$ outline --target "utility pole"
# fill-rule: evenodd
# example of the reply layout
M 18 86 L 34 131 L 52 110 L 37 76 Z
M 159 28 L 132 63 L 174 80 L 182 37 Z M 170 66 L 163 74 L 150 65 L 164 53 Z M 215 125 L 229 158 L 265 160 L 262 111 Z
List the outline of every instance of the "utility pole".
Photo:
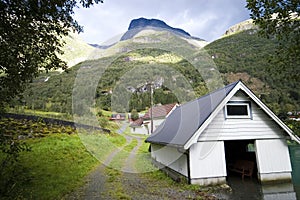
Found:
M 151 103 L 150 108 L 150 113 L 151 127 L 150 133 L 152 134 L 153 132 L 153 94 L 152 81 L 150 84 L 150 105 Z
M 152 111 L 153 105 L 153 85 L 154 85 L 153 81 L 148 81 L 150 82 L 146 82 L 146 84 L 143 84 L 137 87 L 137 90 L 141 88 L 142 88 L 146 87 L 146 91 L 149 91 L 150 93 L 150 119 L 151 126 L 150 127 L 150 134 L 154 133 L 153 132 L 153 109 Z

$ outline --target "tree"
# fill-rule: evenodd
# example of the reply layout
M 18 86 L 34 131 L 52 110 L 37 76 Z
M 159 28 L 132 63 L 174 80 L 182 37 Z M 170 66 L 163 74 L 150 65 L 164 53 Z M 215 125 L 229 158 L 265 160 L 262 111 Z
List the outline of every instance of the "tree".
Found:
M 294 78 L 294 80 L 299 80 L 300 69 L 299 67 L 295 69 L 293 66 L 298 66 L 294 64 L 296 63 L 300 65 L 300 0 L 247 0 L 247 7 L 251 12 L 250 16 L 259 27 L 260 34 L 268 38 L 273 39 L 278 41 L 278 46 L 276 55 L 274 55 L 271 61 L 276 63 L 279 68 L 275 69 L 270 69 L 271 72 L 276 73 L 281 75 L 281 79 L 287 79 Z
M 132 109 L 131 114 L 131 118 L 133 121 L 138 119 L 139 117 L 139 115 L 136 109 Z
M 42 70 L 50 71 L 48 70 L 60 68 L 66 69 L 66 63 L 59 59 L 56 55 L 62 53 L 61 47 L 63 46 L 62 37 L 67 36 L 70 30 L 80 32 L 83 28 L 72 18 L 73 10 L 79 4 L 86 8 L 96 3 L 102 2 L 102 0 L 80 0 L 79 3 L 75 0 L 0 0 L 0 94 L 0 112 L 6 103 L 10 102 L 13 98 L 24 90 L 26 83 L 30 82 Z M 3 128 L 0 131 L 0 149 L 2 156 L 6 159 L 1 159 L 1 168 L 0 172 L 1 176 L 1 186 L 0 191 L 3 195 L 3 187 L 5 192 L 11 191 L 15 183 L 15 177 L 19 176 L 12 166 L 15 166 L 18 160 L 19 152 L 28 150 L 27 146 L 22 143 L 13 133 L 9 134 L 5 134 Z
M 70 30 L 80 32 L 82 31 L 82 27 L 71 17 L 74 13 L 73 9 L 81 5 L 86 8 L 103 1 L 101 0 L 80 0 L 79 2 L 75 0 L 0 0 L 0 93 L 0 108 L 3 108 L 4 104 L 8 102 L 18 94 L 23 91 L 27 83 L 31 81 L 42 70 L 48 71 L 59 68 L 66 69 L 66 63 L 57 57 L 57 54 L 63 54 L 61 48 L 63 45 L 61 38 L 68 35 Z

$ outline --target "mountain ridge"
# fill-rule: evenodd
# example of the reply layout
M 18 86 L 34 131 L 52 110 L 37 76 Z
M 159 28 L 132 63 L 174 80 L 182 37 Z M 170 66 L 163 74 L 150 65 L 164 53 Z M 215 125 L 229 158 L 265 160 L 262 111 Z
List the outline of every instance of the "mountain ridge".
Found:
M 148 19 L 143 17 L 139 17 L 141 18 L 132 19 L 128 27 L 128 29 L 121 37 L 119 41 L 123 41 L 134 38 L 137 35 L 143 31 L 147 30 L 160 31 L 169 31 L 183 38 L 207 42 L 207 44 L 212 42 L 208 42 L 204 39 L 202 39 L 197 36 L 192 36 L 191 34 L 180 28 L 175 28 L 171 26 L 170 26 L 165 22 L 163 20 L 157 19 L 151 18 L 153 19 Z M 230 35 L 235 34 L 239 32 L 251 29 L 256 30 L 258 29 L 251 19 L 250 19 L 243 21 L 232 26 L 227 29 L 222 36 L 221 36 L 215 40 L 214 41 Z M 101 49 L 106 49 L 114 45 L 115 43 L 109 45 L 89 44 L 93 47 Z
M 161 74 L 161 70 L 152 67 L 146 70 L 141 67 L 142 73 L 138 73 L 134 68 L 138 66 L 158 65 L 167 65 L 173 67 L 188 80 L 191 85 L 198 96 L 204 95 L 207 91 L 205 84 L 201 78 L 205 73 L 199 74 L 188 60 L 180 59 L 180 55 L 186 55 L 186 50 L 199 53 L 206 52 L 209 63 L 202 65 L 207 66 L 209 78 L 211 82 L 219 80 L 212 76 L 216 72 L 220 72 L 222 78 L 225 84 L 241 79 L 277 114 L 284 114 L 290 111 L 299 110 L 299 85 L 294 82 L 287 79 L 283 79 L 283 73 L 274 73 L 269 71 L 276 68 L 278 64 L 272 61 L 272 55 L 275 55 L 276 41 L 267 39 L 259 36 L 256 30 L 252 29 L 242 30 L 245 28 L 242 24 L 234 28 L 227 37 L 223 37 L 210 43 L 203 47 L 196 46 L 190 43 L 191 40 L 164 31 L 146 30 L 125 41 L 119 41 L 114 45 L 102 51 L 95 51 L 100 58 L 97 59 L 85 61 L 75 66 L 68 73 L 54 74 L 46 74 L 42 75 L 31 84 L 32 88 L 27 91 L 24 95 L 26 104 L 29 108 L 72 113 L 72 92 L 73 82 L 79 69 L 91 72 L 90 76 L 96 76 L 98 68 L 101 72 L 103 64 L 112 59 L 114 60 L 105 71 L 99 84 L 96 95 L 98 104 L 96 105 L 104 109 L 110 109 L 110 93 L 118 82 L 125 74 L 129 75 L 126 80 L 135 81 L 147 75 L 142 76 L 144 72 L 149 72 L 150 69 L 156 70 L 157 74 Z M 169 103 L 167 99 L 173 99 L 171 90 L 166 87 L 157 90 L 157 103 Z M 138 103 L 137 99 L 133 99 L 136 103 L 131 104 L 138 106 L 138 110 L 142 110 L 147 106 L 146 103 L 149 98 L 143 93 L 145 102 Z M 217 70 L 210 70 L 211 62 L 216 65 Z M 177 74 L 168 74 L 168 76 L 177 80 Z M 86 85 L 86 80 L 81 83 Z M 37 98 L 32 98 L 34 93 Z M 177 90 L 182 87 L 176 87 Z M 126 91 L 126 87 L 125 88 L 122 92 Z M 175 48 L 178 52 L 174 52 Z M 135 76 L 131 73 L 135 72 Z
M 143 30 L 148 29 L 158 30 L 159 31 L 166 30 L 171 32 L 182 37 L 190 39 L 202 40 L 204 40 L 197 37 L 192 36 L 187 32 L 184 30 L 180 28 L 175 28 L 169 25 L 163 21 L 158 19 L 149 19 L 142 17 L 141 18 L 133 19 L 130 23 L 127 32 L 121 37 L 121 41 L 123 40 L 127 40 L 132 38 L 136 35 Z

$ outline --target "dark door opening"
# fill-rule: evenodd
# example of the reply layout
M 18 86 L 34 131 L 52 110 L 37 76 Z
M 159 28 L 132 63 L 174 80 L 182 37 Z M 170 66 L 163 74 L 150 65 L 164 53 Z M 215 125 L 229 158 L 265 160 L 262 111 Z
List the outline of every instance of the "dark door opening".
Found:
M 225 153 L 227 172 L 227 177 L 234 176 L 240 176 L 242 179 L 247 178 L 257 178 L 256 173 L 257 175 L 257 167 L 256 156 L 255 151 L 254 140 L 231 140 L 229 141 L 224 141 L 225 147 Z

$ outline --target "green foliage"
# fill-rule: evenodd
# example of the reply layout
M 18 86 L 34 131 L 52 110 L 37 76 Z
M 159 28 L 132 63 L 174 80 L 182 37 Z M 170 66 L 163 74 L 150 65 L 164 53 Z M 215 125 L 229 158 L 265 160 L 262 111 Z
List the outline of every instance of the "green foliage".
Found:
M 300 137 L 300 121 L 288 120 L 284 122 L 290 127 L 288 128 L 291 128 L 293 130 L 294 134 L 295 134 Z
M 101 117 L 97 120 L 99 120 L 99 123 L 100 127 L 104 128 L 108 128 L 107 127 L 109 123 L 109 120 L 105 117 Z
M 122 136 L 118 134 L 99 134 L 96 132 L 94 133 L 88 132 L 85 130 L 80 130 L 79 132 L 79 136 L 81 140 L 88 148 L 88 149 L 97 159 L 103 163 L 107 158 L 108 155 L 118 148 L 123 146 L 126 142 L 126 139 Z
M 28 145 L 22 141 L 19 140 L 14 137 L 13 134 L 6 134 L 10 131 L 3 130 L 1 127 L 0 132 L 0 178 L 1 176 L 0 183 L 0 194 L 4 197 L 8 196 L 15 191 L 15 184 L 20 183 L 25 184 L 29 179 L 23 174 L 28 170 L 24 166 L 20 165 L 19 160 L 19 154 L 24 151 L 29 151 L 30 149 Z
M 10 137 L 10 139 L 1 140 L 0 146 L 1 150 L 0 155 L 0 173 L 1 177 L 0 182 L 0 191 L 1 197 L 9 199 L 53 199 L 61 197 L 67 192 L 76 187 L 82 182 L 82 179 L 86 174 L 96 163 L 95 159 L 88 153 L 76 134 L 74 129 L 70 127 L 65 127 L 57 125 L 47 125 L 41 121 L 37 122 L 25 120 L 17 120 L 1 118 L 0 123 L 0 128 L 1 136 Z
M 286 113 L 293 110 L 299 110 L 300 101 L 299 97 L 300 93 L 300 87 L 297 80 L 290 78 L 282 78 L 285 77 L 289 77 L 292 73 L 287 70 L 282 70 L 273 60 L 277 43 L 275 40 L 270 40 L 261 37 L 257 34 L 257 30 L 249 30 L 220 39 L 209 44 L 205 48 L 210 55 L 214 56 L 214 61 L 220 71 L 223 75 L 226 82 L 228 83 L 229 76 L 236 74 L 236 80 L 241 79 L 253 90 L 255 94 L 259 97 L 278 115 Z M 292 68 L 297 72 L 298 67 L 297 63 L 291 63 Z M 243 76 L 239 76 L 239 72 L 250 75 L 243 80 Z M 277 71 L 277 73 L 272 73 L 272 71 Z M 257 79 L 262 81 L 254 81 Z
M 86 111 L 94 110 L 89 105 L 95 106 L 96 110 L 100 109 L 108 111 L 112 110 L 124 112 L 125 107 L 130 112 L 133 108 L 139 112 L 150 107 L 150 91 L 136 92 L 129 91 L 128 86 L 138 88 L 140 83 L 146 83 L 150 77 L 156 80 L 164 69 L 164 65 L 172 69 L 165 81 L 161 88 L 154 89 L 153 100 L 155 104 L 164 104 L 177 102 L 182 103 L 195 98 L 190 90 L 184 88 L 184 78 L 190 84 L 196 97 L 207 94 L 208 90 L 200 73 L 187 60 L 169 51 L 159 49 L 143 48 L 138 50 L 130 51 L 119 56 L 114 55 L 95 60 L 86 61 L 63 73 L 53 72 L 43 74 L 32 82 L 29 88 L 23 93 L 24 101 L 18 100 L 15 104 L 36 110 L 53 111 L 72 114 L 72 94 L 74 88 L 81 92 L 82 98 L 78 98 L 73 106 L 78 111 L 77 115 L 84 115 Z M 275 58 L 278 41 L 274 39 L 270 40 L 259 36 L 256 28 L 222 38 L 209 44 L 202 50 L 195 52 L 201 56 L 201 51 L 206 52 L 211 56 L 219 71 L 223 77 L 224 84 L 242 79 L 250 88 L 260 98 L 279 116 L 285 116 L 288 111 L 300 109 L 300 87 L 298 81 L 289 76 L 298 75 L 299 66 L 297 62 L 290 62 L 290 67 L 282 69 L 282 63 L 278 63 Z M 87 90 L 86 85 L 93 86 L 91 80 L 97 77 L 101 77 L 95 90 Z M 78 70 L 88 78 L 74 84 Z M 179 44 L 186 47 L 186 43 L 180 43 L 180 39 L 170 37 L 167 43 Z M 131 41 L 125 41 L 116 46 L 122 49 L 124 42 L 131 49 Z M 174 84 L 169 82 L 168 77 L 180 80 Z M 211 74 L 208 80 L 213 82 L 216 78 Z M 96 98 L 91 100 L 87 96 Z M 107 69 L 103 68 L 107 63 Z
M 247 7 L 251 12 L 251 18 L 255 21 L 253 22 L 259 26 L 259 33 L 263 36 L 271 40 L 278 40 L 276 47 L 276 51 L 273 55 L 273 61 L 276 65 L 276 69 L 270 67 L 270 72 L 276 76 L 280 76 L 284 79 L 292 79 L 296 81 L 300 79 L 300 68 L 295 66 L 299 66 L 300 64 L 300 9 L 299 11 L 300 3 L 298 0 L 285 1 L 281 0 L 263 1 L 265 0 L 247 0 Z M 287 73 L 279 73 L 284 70 Z
M 49 112 L 37 110 L 25 109 L 21 106 L 16 106 L 15 108 L 11 108 L 8 110 L 6 111 L 9 113 L 15 113 L 29 115 L 38 116 L 44 118 L 48 118 L 59 119 L 68 121 L 72 121 L 73 119 L 73 118 L 70 114 L 66 113 L 55 112 L 47 111 Z
M 132 109 L 131 114 L 131 119 L 133 120 L 137 120 L 139 117 L 139 115 L 136 109 Z
M 18 184 L 16 189 L 21 192 L 20 196 L 29 199 L 59 199 L 67 193 L 80 185 L 84 184 L 83 179 L 86 174 L 98 163 L 87 151 L 76 134 L 72 135 L 61 134 L 59 135 L 54 134 L 43 138 L 33 139 L 26 141 L 32 148 L 32 152 L 22 154 L 21 158 L 21 162 L 26 168 L 30 170 L 28 174 L 31 179 L 27 184 Z
M 300 8 L 300 2 L 296 0 L 287 1 L 279 0 L 268 1 L 260 0 L 247 0 L 247 7 L 251 12 L 250 16 L 254 21 L 261 28 L 260 33 L 269 38 L 273 38 L 274 37 L 280 41 L 285 42 L 289 42 L 288 45 L 292 45 L 295 50 L 298 51 L 300 50 L 299 46 L 300 32 L 299 28 L 300 24 L 299 18 L 300 14 L 299 6 Z M 296 41 L 298 43 L 292 43 Z
M 71 29 L 80 32 L 82 29 L 72 17 L 74 7 L 76 7 L 80 4 L 85 7 L 89 7 L 95 3 L 103 2 L 100 0 L 83 0 L 78 3 L 77 1 L 69 0 L 36 1 L 32 0 L 26 1 L 19 0 L 15 1 L 7 1 L 1 0 L 0 3 L 0 42 L 0 90 L 1 94 L 0 99 L 0 107 L 2 107 L 14 97 L 24 90 L 26 83 L 30 82 L 42 70 L 48 71 L 59 68 L 65 69 L 67 64 L 57 57 L 57 54 L 63 54 L 61 47 L 64 45 L 60 37 L 68 35 Z
M 96 102 L 96 106 L 104 110 L 111 110 L 111 105 L 113 101 L 115 111 L 124 112 L 124 98 L 113 98 L 109 91 L 117 89 L 118 97 L 124 97 L 129 96 L 129 110 L 135 109 L 140 111 L 150 107 L 150 96 L 149 92 L 144 92 L 140 93 L 136 92 L 132 93 L 126 89 L 126 83 L 131 83 L 133 87 L 137 87 L 137 83 L 145 82 L 149 77 L 158 78 L 161 71 L 159 63 L 149 66 L 145 73 L 136 71 L 136 66 L 143 65 L 148 65 L 147 56 L 156 62 L 164 60 L 172 63 L 166 63 L 174 73 L 182 74 L 185 79 L 190 80 L 192 88 L 199 92 L 199 94 L 203 94 L 203 91 L 207 91 L 206 87 L 201 87 L 201 91 L 197 89 L 204 85 L 202 81 L 201 76 L 192 65 L 172 53 L 160 50 L 146 50 L 140 50 L 129 53 L 116 59 L 105 71 L 101 77 L 95 94 Z M 23 94 L 23 99 L 13 103 L 14 105 L 25 106 L 30 109 L 66 113 L 72 113 L 72 96 L 73 88 L 78 87 L 80 91 L 80 85 L 74 86 L 75 78 L 80 66 L 96 66 L 89 70 L 85 68 L 91 79 L 98 73 L 93 70 L 101 70 L 101 64 L 106 58 L 84 62 L 70 69 L 66 72 L 59 73 L 57 72 L 50 72 L 46 74 L 42 74 L 32 82 Z M 163 85 L 163 87 L 154 90 L 154 103 L 157 104 L 159 103 L 164 104 L 178 102 L 177 95 L 183 97 L 182 102 L 191 100 L 193 96 L 180 85 L 183 81 L 178 78 L 175 85 L 169 81 L 164 84 L 173 85 L 176 91 Z M 87 100 L 83 98 L 76 101 L 73 106 L 76 110 L 78 115 L 84 115 L 87 110 Z M 90 91 L 82 90 L 82 96 L 86 97 Z M 129 57 L 135 58 L 136 60 L 127 61 Z M 159 74 L 154 76 L 151 74 Z M 125 83 L 121 81 L 125 79 Z M 133 69 L 135 70 L 131 75 Z M 175 74 L 174 77 L 178 76 Z

